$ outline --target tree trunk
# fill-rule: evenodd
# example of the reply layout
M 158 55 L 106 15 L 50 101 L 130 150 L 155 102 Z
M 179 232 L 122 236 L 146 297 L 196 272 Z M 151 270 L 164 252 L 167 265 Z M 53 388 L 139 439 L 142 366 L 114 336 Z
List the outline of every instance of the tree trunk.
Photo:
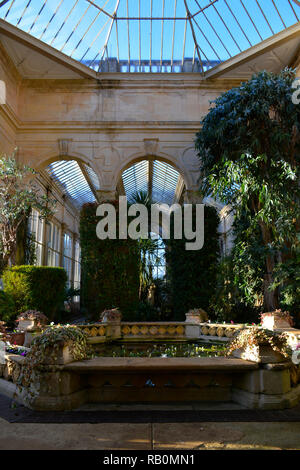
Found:
M 265 268 L 266 266 L 266 271 L 264 277 L 264 311 L 269 312 L 273 311 L 279 308 L 279 293 L 277 288 L 273 290 L 269 289 L 274 281 L 274 274 L 275 262 L 274 255 L 270 254 L 266 257 Z M 271 240 L 271 233 L 269 227 L 267 227 L 265 223 L 261 222 L 260 224 L 262 233 L 263 242 L 266 247 L 270 244 Z

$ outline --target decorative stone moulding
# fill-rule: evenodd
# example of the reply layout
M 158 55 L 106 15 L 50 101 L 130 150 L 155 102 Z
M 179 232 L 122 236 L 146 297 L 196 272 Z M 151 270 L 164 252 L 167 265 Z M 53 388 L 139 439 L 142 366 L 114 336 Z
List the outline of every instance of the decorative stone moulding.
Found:
M 206 312 L 203 309 L 199 308 L 197 309 L 193 309 L 186 313 L 186 322 L 189 323 L 196 323 L 198 324 L 209 321 L 208 320 L 208 316 Z
M 159 323 L 161 322 L 153 323 L 142 322 L 140 323 L 122 323 L 121 328 L 121 333 L 123 338 L 128 339 L 135 337 L 140 337 L 141 340 L 149 338 L 157 339 L 162 338 L 172 338 L 176 339 L 179 337 L 185 337 L 186 333 L 186 330 L 188 326 L 183 323 Z
M 262 327 L 266 329 L 272 330 L 281 329 L 292 328 L 293 326 L 293 322 L 288 312 L 283 312 L 280 310 L 275 310 L 277 311 L 264 313 L 261 316 Z

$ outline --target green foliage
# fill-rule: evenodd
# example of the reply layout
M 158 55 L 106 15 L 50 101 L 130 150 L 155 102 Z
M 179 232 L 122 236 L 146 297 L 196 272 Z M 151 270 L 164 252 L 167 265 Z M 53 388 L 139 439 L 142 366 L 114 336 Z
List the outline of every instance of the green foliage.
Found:
M 246 277 L 242 278 L 241 266 L 234 263 L 234 259 L 232 255 L 220 260 L 217 268 L 216 287 L 214 294 L 211 299 L 210 305 L 211 319 L 218 322 L 228 322 L 233 321 L 236 323 L 255 323 L 258 319 L 260 311 L 260 307 L 255 304 L 259 301 L 256 295 L 256 291 L 252 289 L 255 284 L 252 278 L 256 278 L 256 273 L 251 270 L 247 271 L 247 266 L 243 271 Z
M 0 322 L 11 323 L 15 320 L 16 320 L 17 314 L 15 305 L 13 297 L 7 292 L 1 291 L 0 289 Z
M 67 279 L 67 275 L 64 268 L 27 266 L 18 266 L 5 270 L 3 275 L 3 279 L 6 292 L 12 296 L 16 306 L 16 310 L 18 314 L 28 310 L 38 310 L 44 313 L 51 321 L 55 321 L 60 308 L 63 304 Z
M 231 205 L 235 213 L 236 248 L 233 254 L 233 263 L 236 272 L 235 285 L 243 291 L 242 296 L 251 297 L 259 292 L 264 298 L 264 308 L 269 311 L 279 307 L 279 289 L 270 289 L 274 281 L 276 266 L 281 256 L 281 252 L 292 250 L 296 243 L 297 225 L 300 215 L 299 157 L 300 143 L 300 107 L 292 102 L 292 85 L 295 75 L 293 71 L 287 69 L 278 75 L 265 72 L 261 72 L 246 83 L 223 94 L 217 99 L 202 123 L 202 129 L 197 135 L 195 144 L 202 166 L 203 179 L 201 183 L 201 191 Z
M 148 238 L 141 238 L 138 240 L 139 260 L 140 283 L 139 292 L 139 297 L 141 302 L 147 303 L 146 301 L 150 288 L 154 285 L 153 270 L 160 264 L 161 260 L 159 253 L 160 240 L 151 237 L 151 220 L 150 216 L 151 212 L 151 208 L 155 203 L 151 196 L 147 191 L 138 191 L 131 195 L 129 202 L 129 205 L 134 204 L 140 204 L 146 207 L 148 211 L 149 220 L 148 221 Z
M 205 224 L 204 228 L 205 238 L 204 247 L 198 251 L 188 251 L 184 248 L 187 241 L 183 236 L 183 240 L 173 240 L 167 241 L 167 251 L 166 255 L 167 265 L 167 274 L 170 284 L 174 315 L 175 320 L 181 321 L 185 319 L 185 315 L 191 308 L 201 308 L 205 310 L 209 309 L 210 302 L 215 290 L 216 278 L 219 253 L 219 236 L 217 231 L 219 224 L 219 218 L 215 208 L 206 205 L 205 210 Z M 175 233 L 171 227 L 171 234 Z M 195 222 L 195 212 L 193 218 Z
M 135 313 L 136 314 L 132 316 L 131 320 L 137 322 L 145 322 L 160 321 L 160 313 L 155 306 L 146 301 L 139 302 L 139 303 L 138 307 Z
M 82 305 L 87 314 L 98 321 L 101 311 L 115 307 L 119 307 L 125 320 L 130 320 L 138 304 L 139 288 L 139 253 L 136 240 L 109 240 L 111 239 L 102 240 L 98 239 L 96 233 L 96 226 L 100 219 L 96 217 L 97 204 L 86 204 L 82 209 L 81 213 L 80 224 L 82 282 L 81 293 L 81 299 Z
M 296 320 L 299 325 L 300 321 L 300 235 L 298 235 L 298 243 L 290 253 L 289 257 L 277 265 L 275 271 L 274 282 L 271 288 L 275 289 L 279 288 L 280 290 L 281 307 L 296 315 Z
M 4 156 L 0 157 L 0 272 L 7 266 L 10 259 L 15 265 L 17 246 L 17 237 L 19 229 L 26 219 L 32 207 L 35 207 L 40 213 L 42 217 L 47 218 L 53 213 L 52 210 L 55 202 L 46 195 L 41 195 L 32 178 L 36 172 L 26 165 L 22 165 L 17 162 L 14 154 L 11 156 Z

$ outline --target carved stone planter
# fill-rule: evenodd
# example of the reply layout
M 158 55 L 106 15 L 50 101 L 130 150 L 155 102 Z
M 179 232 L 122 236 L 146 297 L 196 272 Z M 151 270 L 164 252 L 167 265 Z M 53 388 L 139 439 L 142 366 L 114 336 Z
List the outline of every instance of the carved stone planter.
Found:
M 194 323 L 198 324 L 203 323 L 208 321 L 208 317 L 207 313 L 203 310 L 199 308 L 200 309 L 195 309 L 191 310 L 187 313 L 186 314 L 186 322 L 189 323 Z
M 61 343 L 56 350 L 56 352 L 54 355 L 53 349 L 49 347 L 48 348 L 45 353 L 45 357 L 43 361 L 44 366 L 45 365 L 65 365 L 74 362 L 74 359 L 72 355 L 70 345 L 65 343 Z
M 240 349 L 233 351 L 232 355 L 237 358 L 241 358 L 241 359 L 258 363 L 265 364 L 279 363 L 284 362 L 287 360 L 284 355 L 280 353 L 275 351 L 268 345 L 261 345 L 257 346 L 248 346 L 244 349 Z
M 291 323 L 288 318 L 283 315 L 279 313 L 273 312 L 269 312 L 271 313 L 267 313 L 263 314 L 262 319 L 262 324 L 263 328 L 270 330 L 282 329 L 286 329 L 286 328 L 290 329 L 292 327 Z
M 116 309 L 107 310 L 102 313 L 100 317 L 101 322 L 107 325 L 106 330 L 106 337 L 108 337 L 112 339 L 116 339 L 121 337 L 121 326 L 122 314 L 118 308 L 114 308 Z

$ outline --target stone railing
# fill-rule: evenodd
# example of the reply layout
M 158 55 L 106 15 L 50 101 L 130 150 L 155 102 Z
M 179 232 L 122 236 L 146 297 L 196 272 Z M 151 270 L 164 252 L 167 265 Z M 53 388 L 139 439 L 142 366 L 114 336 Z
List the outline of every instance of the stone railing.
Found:
M 136 341 L 151 341 L 168 340 L 172 341 L 189 340 L 207 340 L 212 341 L 216 340 L 229 341 L 237 331 L 245 326 L 241 324 L 234 325 L 230 324 L 200 323 L 183 322 L 109 322 L 105 323 L 99 323 L 83 325 L 78 326 L 88 335 L 90 343 L 100 343 L 113 340 Z

